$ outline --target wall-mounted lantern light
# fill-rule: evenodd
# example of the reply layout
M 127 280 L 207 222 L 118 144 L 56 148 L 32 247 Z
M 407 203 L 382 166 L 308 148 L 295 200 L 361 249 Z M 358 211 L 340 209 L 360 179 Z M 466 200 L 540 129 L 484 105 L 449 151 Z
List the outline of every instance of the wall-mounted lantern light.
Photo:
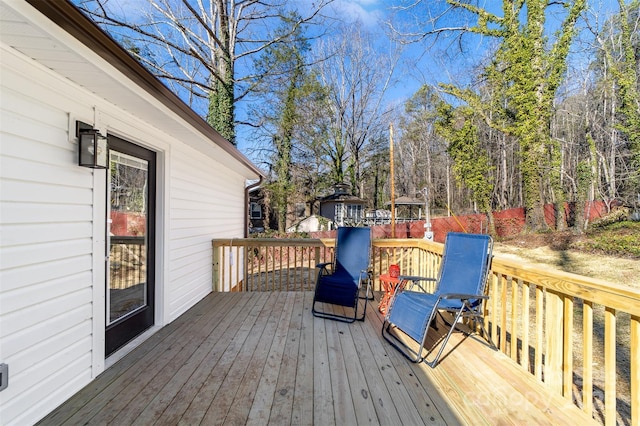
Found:
M 80 122 L 76 122 L 76 133 L 78 138 L 79 152 L 79 165 L 85 167 L 100 169 L 106 169 L 108 166 L 108 153 L 107 138 L 85 123 Z

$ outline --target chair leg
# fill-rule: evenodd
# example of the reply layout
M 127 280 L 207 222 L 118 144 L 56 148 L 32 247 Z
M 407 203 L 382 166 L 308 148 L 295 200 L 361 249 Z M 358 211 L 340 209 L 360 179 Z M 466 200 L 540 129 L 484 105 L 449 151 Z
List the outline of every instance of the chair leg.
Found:
M 482 331 L 483 335 L 483 336 L 494 350 L 499 350 L 499 348 L 495 344 L 492 339 L 485 327 L 484 324 L 483 318 L 480 316 L 474 316 L 474 320 L 473 321 L 479 325 Z
M 444 349 L 454 329 L 455 329 L 456 325 L 462 314 L 462 310 L 459 310 L 457 313 L 455 318 L 448 331 L 446 336 L 441 345 L 435 357 L 432 361 L 428 361 L 425 356 L 425 363 L 432 368 L 436 368 L 435 367 L 438 363 Z
M 359 319 L 354 317 L 337 315 L 336 314 L 332 314 L 320 311 L 316 311 L 315 306 L 313 307 L 312 308 L 312 312 L 314 316 L 319 318 L 335 320 L 340 322 L 351 323 Z
M 334 320 L 347 323 L 352 323 L 356 321 L 365 321 L 367 304 L 368 298 L 362 298 L 365 300 L 364 307 L 362 315 L 358 317 L 359 298 L 356 298 L 356 303 L 353 309 L 353 316 L 341 315 L 328 312 L 320 311 L 316 309 L 316 303 L 315 296 L 312 306 L 312 312 L 313 316 L 320 318 Z M 351 309 L 349 306 L 347 309 Z
M 390 331 L 391 325 L 385 318 L 382 325 L 382 335 L 384 339 L 404 356 L 410 361 L 414 363 L 422 362 L 424 358 L 422 356 L 423 344 L 418 352 L 413 351 L 396 336 Z M 412 358 L 409 353 L 415 354 L 415 357 Z
M 373 300 L 373 294 L 371 291 L 371 298 L 367 297 L 370 292 L 370 286 L 368 282 L 367 287 L 365 293 L 365 297 L 359 297 L 359 299 L 364 299 L 364 304 L 362 316 L 356 319 L 359 321 L 365 322 L 363 321 L 365 321 L 367 305 L 368 300 Z M 357 308 L 359 303 L 356 303 L 356 311 L 354 315 L 358 316 L 357 315 Z
M 478 309 L 481 309 L 478 307 L 474 307 L 469 304 L 465 300 L 465 305 L 467 308 L 465 312 L 467 312 L 466 316 L 471 318 L 471 322 L 472 321 L 480 326 L 482 333 L 482 335 L 489 344 L 494 350 L 499 350 L 497 346 L 494 343 L 490 335 L 484 325 L 484 318 L 482 314 Z M 476 331 L 472 329 L 472 332 Z
M 362 299 L 370 300 L 374 300 L 374 298 L 373 291 L 369 290 L 371 289 L 370 281 L 368 278 L 367 283 L 367 285 L 364 297 L 359 295 L 359 298 Z

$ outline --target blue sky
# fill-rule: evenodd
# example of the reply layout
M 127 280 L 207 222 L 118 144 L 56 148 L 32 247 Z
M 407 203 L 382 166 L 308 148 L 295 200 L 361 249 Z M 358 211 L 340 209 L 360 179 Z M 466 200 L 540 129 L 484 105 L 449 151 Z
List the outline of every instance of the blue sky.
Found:
M 460 82 L 471 75 L 470 70 L 486 52 L 491 41 L 477 36 L 465 36 L 462 43 L 458 45 L 455 37 L 449 36 L 440 38 L 436 41 L 432 39 L 404 46 L 403 56 L 396 70 L 397 84 L 387 93 L 387 101 L 396 105 L 401 105 L 417 91 L 422 84 L 436 84 L 440 82 Z M 385 23 L 394 12 L 393 6 L 410 0 L 335 0 L 325 11 L 325 14 L 342 21 L 352 21 L 359 20 L 370 33 L 377 36 L 381 46 L 389 47 Z M 107 4 L 115 10 L 123 11 L 128 20 L 137 20 L 140 9 L 148 5 L 147 0 L 110 0 Z M 423 0 L 423 6 L 427 5 L 431 11 L 414 9 L 419 12 L 415 18 L 405 12 L 399 22 L 409 25 L 414 29 L 425 24 L 426 16 L 443 4 L 443 0 Z M 608 14 L 618 10 L 617 0 L 588 0 L 592 9 Z M 480 5 L 499 14 L 502 0 L 479 0 Z M 249 145 L 247 139 L 251 136 L 240 128 L 238 134 L 238 147 L 244 151 Z M 457 26 L 462 24 L 463 15 L 448 15 L 448 20 L 444 24 Z M 289 0 L 289 4 L 304 10 L 314 0 Z M 572 58 L 575 63 L 586 62 L 589 58 L 577 54 Z M 242 116 L 243 106 L 239 104 L 238 113 Z M 79 3 L 84 0 L 72 0 Z M 550 16 L 550 25 L 554 17 Z

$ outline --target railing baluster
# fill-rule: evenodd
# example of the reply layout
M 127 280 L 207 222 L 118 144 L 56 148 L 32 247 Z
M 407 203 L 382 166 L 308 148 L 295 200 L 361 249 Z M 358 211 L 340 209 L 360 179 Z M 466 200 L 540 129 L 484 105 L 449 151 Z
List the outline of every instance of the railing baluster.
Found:
M 306 247 L 305 250 L 306 267 L 305 269 L 307 278 L 307 282 L 311 283 L 312 279 L 312 270 L 315 274 L 315 264 L 313 268 L 312 267 L 313 258 L 312 254 L 314 249 L 313 247 Z
M 543 334 L 544 306 L 544 291 L 542 287 L 537 285 L 535 293 L 536 295 L 536 335 L 535 358 L 535 376 L 537 380 L 542 381 L 542 367 L 544 332 Z
M 517 282 L 514 281 L 512 277 L 509 277 L 507 282 L 508 282 L 511 293 L 511 341 L 510 354 L 513 361 L 517 362 L 518 358 L 518 349 L 517 351 L 518 343 L 518 313 L 517 309 L 518 303 L 518 299 Z
M 223 284 L 223 288 L 224 290 L 224 286 L 228 281 L 226 280 L 227 274 L 228 276 L 227 269 L 226 253 L 223 246 L 222 248 L 221 246 L 221 257 L 222 273 L 223 281 L 222 279 Z
M 605 373 L 605 425 L 612 426 L 616 424 L 616 311 L 609 307 L 605 307 L 604 353 Z
M 573 380 L 573 309 L 574 307 L 573 298 L 565 296 L 563 299 L 564 306 L 563 319 L 563 334 L 564 332 L 563 343 L 564 348 L 563 353 L 563 396 L 568 399 L 572 400 Z
M 523 327 L 522 328 L 522 342 L 520 358 L 520 364 L 525 370 L 530 371 L 529 350 L 529 340 L 530 296 L 531 286 L 527 283 L 525 284 L 522 279 L 518 279 L 518 282 L 522 290 L 522 296 L 521 315 Z
M 253 290 L 255 272 L 256 260 L 256 248 L 253 246 L 251 246 L 252 259 L 251 264 L 251 271 L 250 276 L 251 280 L 250 285 L 248 282 L 247 284 L 246 291 L 250 291 Z
M 316 247 L 314 251 L 314 266 L 322 262 L 320 258 L 320 252 L 321 248 L 320 247 Z M 310 257 L 311 259 L 311 256 Z
M 244 268 L 245 261 L 244 256 L 246 256 L 246 247 L 239 243 L 236 247 L 236 254 L 237 252 L 236 261 L 236 284 L 239 291 L 242 291 L 241 286 L 242 288 L 242 283 L 241 278 L 243 278 L 242 272 Z
M 546 306 L 546 325 L 545 329 L 546 337 L 545 353 L 546 359 L 544 373 L 544 382 L 556 393 L 562 394 L 562 381 L 563 375 L 562 371 L 563 349 L 562 345 L 563 341 L 563 330 L 559 325 L 564 323 L 562 318 L 563 312 L 562 296 L 555 292 L 547 290 L 545 298 Z
M 496 340 L 498 337 L 498 320 L 497 309 L 499 289 L 498 287 L 499 283 L 499 275 L 491 274 L 491 282 L 490 280 L 491 288 L 490 287 L 491 294 L 490 298 L 491 306 L 491 337 L 494 343 L 500 343 Z
M 270 246 L 271 257 L 270 255 L 269 260 L 266 271 L 268 275 L 270 270 L 271 273 L 271 290 L 274 291 L 276 290 L 276 271 L 275 267 L 276 263 L 276 247 L 274 246 Z
M 255 282 L 257 278 L 258 282 L 262 280 L 262 253 L 264 248 L 260 246 L 259 245 L 256 249 L 257 253 L 258 251 L 256 262 L 257 260 L 257 273 L 253 275 L 253 277 L 251 291 L 255 291 L 256 289 L 256 284 Z
M 504 284 L 505 278 L 502 274 L 499 277 L 500 292 L 501 296 L 500 305 L 500 341 L 499 346 L 502 352 L 506 353 L 507 347 L 506 336 L 507 332 L 506 328 L 507 324 L 507 291 L 508 287 Z
M 640 316 L 632 315 L 630 319 L 630 347 L 631 355 L 630 364 L 631 372 L 630 370 L 631 404 L 631 418 L 633 422 L 634 418 L 636 425 L 640 420 Z
M 583 341 L 583 373 L 582 394 L 583 411 L 590 415 L 593 415 L 593 306 L 592 302 L 584 300 L 583 303 L 583 331 L 582 335 Z
M 279 270 L 280 272 L 279 277 L 279 281 L 280 291 L 282 291 L 283 277 L 283 269 L 284 271 L 283 264 L 283 248 L 284 247 L 280 246 L 279 251 L 280 258 L 279 265 Z M 287 287 L 286 288 L 288 291 L 288 279 L 286 283 L 285 283 Z
M 302 290 L 302 288 L 298 289 L 297 284 L 295 279 L 297 270 L 297 251 L 296 247 L 290 248 L 292 247 L 288 247 L 287 250 L 288 266 L 287 271 L 291 266 L 290 256 L 291 254 L 291 250 L 293 250 L 293 274 L 294 282 L 292 286 L 294 291 L 295 290 Z M 287 286 L 289 289 L 290 283 L 290 275 L 291 275 L 288 271 L 287 276 Z

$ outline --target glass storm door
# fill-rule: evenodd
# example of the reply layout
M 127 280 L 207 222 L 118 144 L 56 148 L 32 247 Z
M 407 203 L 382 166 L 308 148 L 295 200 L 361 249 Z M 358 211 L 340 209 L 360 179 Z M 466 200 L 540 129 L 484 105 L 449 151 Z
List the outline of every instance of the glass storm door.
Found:
M 155 153 L 146 149 L 109 135 L 109 170 L 108 174 L 109 222 L 107 238 L 108 260 L 108 269 L 106 300 L 106 352 L 107 356 L 154 324 L 154 317 L 155 223 Z

